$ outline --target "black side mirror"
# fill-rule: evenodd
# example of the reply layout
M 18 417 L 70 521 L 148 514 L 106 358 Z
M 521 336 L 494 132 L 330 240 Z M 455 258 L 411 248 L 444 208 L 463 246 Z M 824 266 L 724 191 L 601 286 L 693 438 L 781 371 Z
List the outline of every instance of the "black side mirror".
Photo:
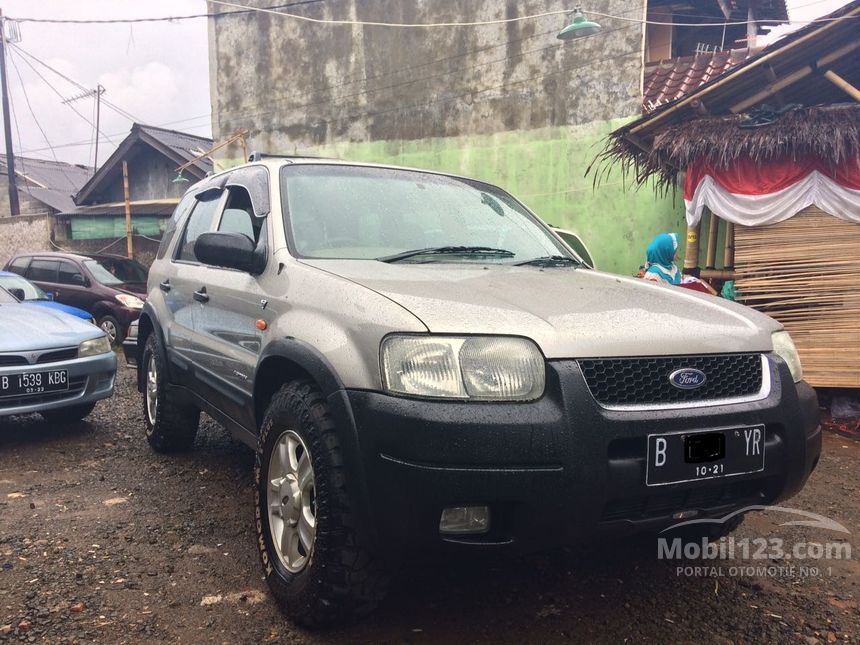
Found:
M 252 240 L 246 235 L 239 233 L 214 232 L 201 234 L 194 243 L 194 254 L 200 262 L 209 265 L 234 269 L 256 275 L 262 273 L 265 268 L 266 261 L 265 250 L 258 250 Z
M 71 280 L 73 284 L 83 286 L 87 286 L 86 280 L 82 274 L 72 274 Z
M 20 301 L 24 301 L 26 299 L 26 295 L 24 290 L 20 288 L 9 288 L 8 290 L 10 294 Z

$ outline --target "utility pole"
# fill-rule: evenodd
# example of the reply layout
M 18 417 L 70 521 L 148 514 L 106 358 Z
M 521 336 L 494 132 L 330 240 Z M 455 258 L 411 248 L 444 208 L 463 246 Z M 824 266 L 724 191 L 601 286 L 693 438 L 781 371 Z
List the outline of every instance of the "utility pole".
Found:
M 90 97 L 94 97 L 96 102 L 95 135 L 95 146 L 93 170 L 94 174 L 98 169 L 98 151 L 100 131 L 100 103 L 101 96 L 106 91 L 104 87 L 98 84 L 96 90 L 86 90 L 76 95 L 62 101 L 63 104 L 70 104 L 79 100 Z
M 130 198 L 128 171 L 128 165 L 125 159 L 122 163 L 123 177 L 124 199 L 126 228 L 127 246 L 127 254 L 128 258 L 133 259 L 133 235 L 132 216 Z
M 2 94 L 2 107 L 3 115 L 7 171 L 8 177 L 10 215 L 15 216 L 20 215 L 20 209 L 18 192 L 16 182 L 14 153 L 12 145 L 11 120 L 8 96 L 6 61 L 6 52 L 5 19 L 0 8 L 0 94 Z

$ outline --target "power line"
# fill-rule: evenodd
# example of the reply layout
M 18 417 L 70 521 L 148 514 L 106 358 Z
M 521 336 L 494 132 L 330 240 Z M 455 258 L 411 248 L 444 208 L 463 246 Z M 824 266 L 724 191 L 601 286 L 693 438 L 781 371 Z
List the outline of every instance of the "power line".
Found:
M 40 123 L 30 102 L 22 76 L 15 60 L 15 56 L 11 55 L 11 50 L 9 59 L 12 64 L 21 86 L 21 88 L 26 104 L 34 122 L 44 138 L 45 142 L 50 149 L 55 162 L 60 163 L 47 135 Z M 74 183 L 60 164 L 59 169 L 71 186 Z M 4 35 L 0 33 L 0 38 Z
M 254 13 L 252 8 L 242 10 L 192 14 L 174 16 L 139 18 L 97 19 L 63 19 L 41 18 L 15 18 L 7 17 L 7 20 L 13 20 L 17 22 L 56 24 L 96 25 L 103 24 L 134 24 L 143 23 L 176 22 L 187 20 L 205 18 L 215 18 L 234 15 Z M 324 2 L 326 0 L 298 0 L 300 1 L 266 7 L 270 9 L 287 8 Z
M 571 14 L 571 10 L 557 10 L 507 18 L 490 20 L 465 22 L 409 23 L 404 23 L 352 20 L 345 20 L 318 18 L 264 8 L 257 8 L 225 0 L 208 0 L 213 4 L 258 12 L 310 23 L 338 26 L 360 26 L 413 29 L 467 27 L 474 27 L 507 24 L 546 17 Z M 724 26 L 748 25 L 748 20 L 705 23 L 686 23 L 651 21 L 646 19 L 630 18 L 588 10 L 589 14 L 603 18 L 623 20 L 649 25 L 681 27 Z M 828 22 L 842 19 L 848 16 L 833 18 L 824 18 L 807 21 L 794 21 L 795 24 L 806 24 L 820 22 Z M 791 25 L 793 21 L 785 21 Z

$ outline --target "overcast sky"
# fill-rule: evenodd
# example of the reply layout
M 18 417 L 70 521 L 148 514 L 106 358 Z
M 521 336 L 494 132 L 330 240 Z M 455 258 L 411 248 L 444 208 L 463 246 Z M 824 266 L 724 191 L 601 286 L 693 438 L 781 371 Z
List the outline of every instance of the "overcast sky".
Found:
M 211 131 L 206 19 L 158 23 L 91 25 L 22 23 L 19 47 L 87 88 L 106 87 L 104 98 L 144 123 L 159 125 L 210 137 Z M 61 101 L 82 93 L 80 89 L 29 59 L 53 89 L 35 74 L 25 55 L 12 48 L 8 63 L 10 91 L 17 130 L 12 128 L 15 154 L 53 159 L 46 137 L 59 160 L 89 164 L 93 162 L 93 127 Z M 103 19 L 172 16 L 206 12 L 205 0 L 32 0 L 2 0 L 4 15 L 13 18 Z M 808 20 L 830 13 L 848 0 L 787 0 L 791 20 Z M 118 144 L 131 127 L 131 120 L 102 104 L 100 130 Z M 92 122 L 94 103 L 90 97 L 71 104 L 78 112 Z M 101 143 L 99 157 L 102 162 L 113 149 L 112 143 Z M 802 25 L 780 27 L 773 32 L 780 34 Z M 46 133 L 40 132 L 32 113 Z

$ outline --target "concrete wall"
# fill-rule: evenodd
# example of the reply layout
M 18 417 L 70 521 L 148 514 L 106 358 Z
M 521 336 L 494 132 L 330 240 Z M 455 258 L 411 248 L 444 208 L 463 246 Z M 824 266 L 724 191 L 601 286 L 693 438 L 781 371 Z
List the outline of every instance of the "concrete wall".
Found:
M 36 215 L 30 216 L 20 215 L 15 217 L 0 218 L 0 268 L 13 256 L 19 253 L 50 250 L 49 217 Z
M 17 183 L 18 187 L 18 191 L 20 212 L 23 215 L 45 215 L 54 213 L 56 211 L 40 201 L 30 196 L 27 191 L 27 183 L 19 178 Z M 0 218 L 10 217 L 11 215 L 9 200 L 9 184 L 7 174 L 0 174 Z
M 585 172 L 609 132 L 640 113 L 643 31 L 641 23 L 598 17 L 604 32 L 589 39 L 562 44 L 555 36 L 567 20 L 563 15 L 501 25 L 423 30 L 317 25 L 265 14 L 251 14 L 210 20 L 210 66 L 214 139 L 223 140 L 242 127 L 250 131 L 248 148 L 279 154 L 307 154 L 429 168 L 468 175 L 502 185 L 550 223 L 573 230 L 585 238 L 601 269 L 633 275 L 644 260 L 645 248 L 656 233 L 675 231 L 684 240 L 683 199 L 658 198 L 652 189 L 626 190 L 618 173 L 595 191 Z M 290 8 L 291 12 L 317 17 L 423 23 L 481 21 L 574 8 L 570 0 L 329 0 Z M 645 2 L 637 0 L 595 0 L 588 10 L 641 19 Z M 240 161 L 241 152 L 235 147 L 224 152 L 224 166 Z

